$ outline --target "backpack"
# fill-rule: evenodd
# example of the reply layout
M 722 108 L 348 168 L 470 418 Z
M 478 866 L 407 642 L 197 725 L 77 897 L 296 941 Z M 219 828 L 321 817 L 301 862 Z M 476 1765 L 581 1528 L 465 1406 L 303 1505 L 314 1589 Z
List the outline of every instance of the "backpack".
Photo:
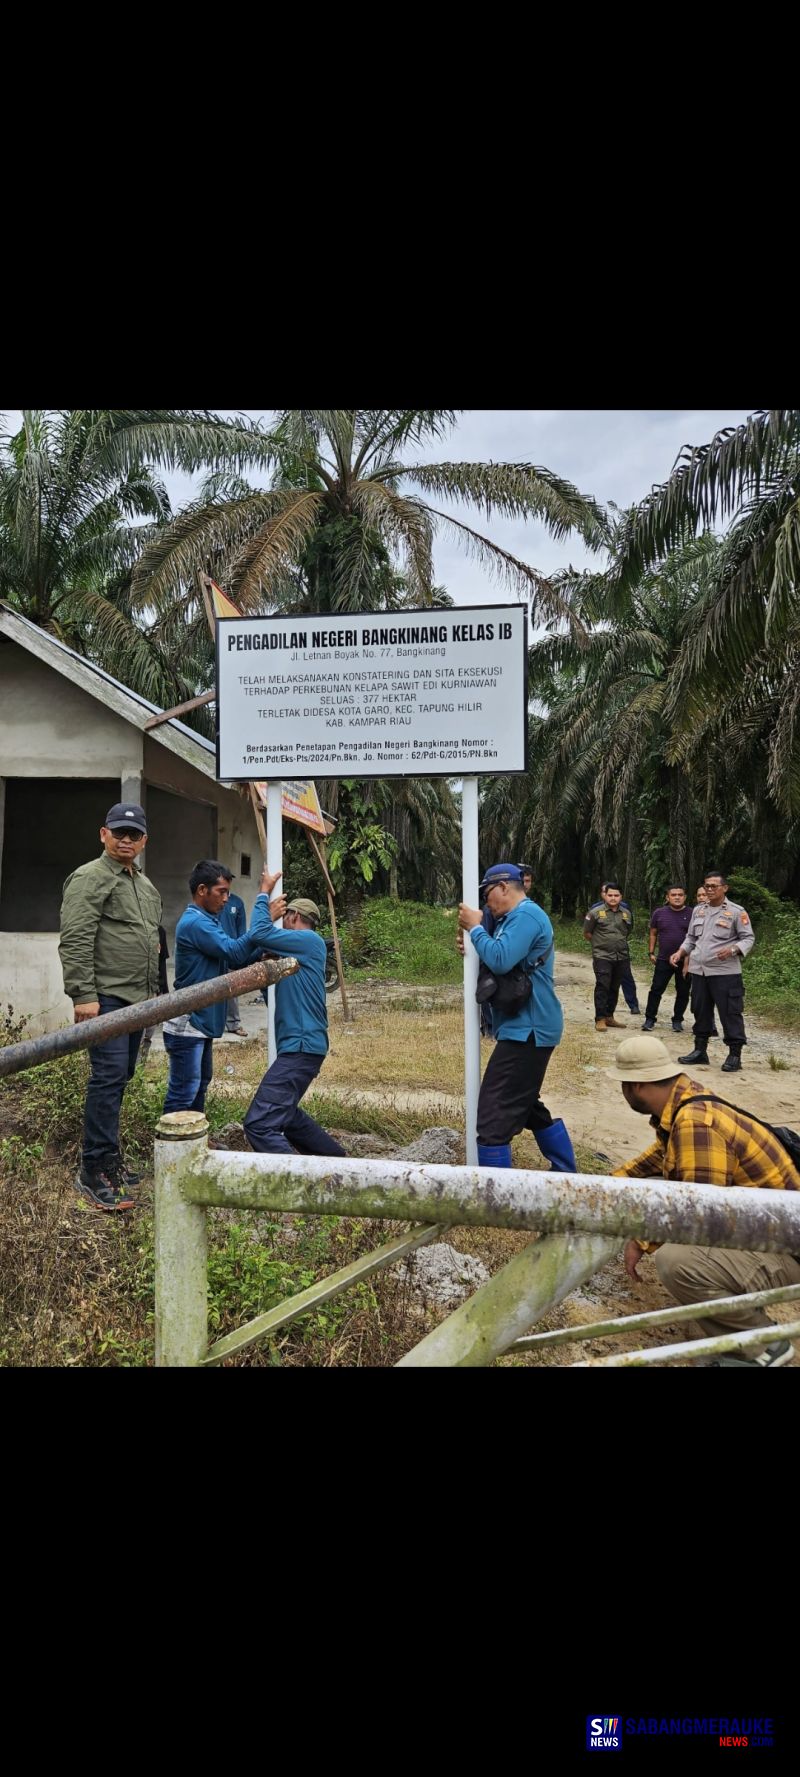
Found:
M 510 1017 L 517 1016 L 532 995 L 532 974 L 544 964 L 554 949 L 554 938 L 543 955 L 535 960 L 531 973 L 520 963 L 502 975 L 495 975 L 482 961 L 479 966 L 475 997 L 479 1005 L 491 1000 L 494 1009 Z
M 719 1102 L 734 1111 L 740 1111 L 758 1125 L 770 1132 L 784 1149 L 790 1161 L 800 1177 L 800 1134 L 787 1126 L 774 1126 L 757 1117 L 752 1113 L 732 1104 L 715 1094 L 699 1094 L 683 1100 L 676 1115 L 687 1105 L 698 1102 Z

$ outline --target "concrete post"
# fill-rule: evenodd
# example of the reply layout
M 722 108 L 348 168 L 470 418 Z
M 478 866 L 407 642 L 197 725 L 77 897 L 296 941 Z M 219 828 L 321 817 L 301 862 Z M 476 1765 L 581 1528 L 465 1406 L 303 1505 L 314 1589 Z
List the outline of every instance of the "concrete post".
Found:
M 155 1362 L 157 1367 L 191 1367 L 205 1359 L 208 1343 L 207 1310 L 207 1220 L 205 1207 L 189 1202 L 183 1194 L 183 1179 L 206 1156 L 209 1125 L 202 1112 L 175 1112 L 162 1115 L 155 1133 Z

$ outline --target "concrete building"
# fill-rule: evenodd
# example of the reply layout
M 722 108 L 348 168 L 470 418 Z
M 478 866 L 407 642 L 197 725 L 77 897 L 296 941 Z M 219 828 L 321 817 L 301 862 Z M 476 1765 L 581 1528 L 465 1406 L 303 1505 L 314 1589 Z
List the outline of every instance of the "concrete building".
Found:
M 145 723 L 158 709 L 0 602 L 0 1005 L 29 1016 L 28 1036 L 71 1022 L 72 1004 L 64 995 L 57 945 L 62 886 L 68 873 L 100 852 L 99 830 L 109 806 L 122 799 L 136 800 L 145 808 L 149 825 L 143 866 L 162 894 L 169 949 L 173 953 L 175 925 L 188 900 L 187 878 L 194 863 L 203 856 L 217 857 L 235 873 L 236 887 L 250 910 L 258 887 L 261 847 L 249 796 L 237 787 L 217 783 L 214 745 L 175 718 L 145 734 Z

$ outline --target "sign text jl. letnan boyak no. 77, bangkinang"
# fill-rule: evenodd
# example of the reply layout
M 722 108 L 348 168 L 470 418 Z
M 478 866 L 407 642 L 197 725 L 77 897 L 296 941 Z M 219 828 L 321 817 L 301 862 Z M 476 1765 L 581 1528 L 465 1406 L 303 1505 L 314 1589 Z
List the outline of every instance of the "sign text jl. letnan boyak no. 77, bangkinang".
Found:
M 448 776 L 522 773 L 526 766 L 527 712 L 527 610 L 519 605 L 352 615 L 242 618 L 217 620 L 218 777 L 225 780 L 355 776 Z

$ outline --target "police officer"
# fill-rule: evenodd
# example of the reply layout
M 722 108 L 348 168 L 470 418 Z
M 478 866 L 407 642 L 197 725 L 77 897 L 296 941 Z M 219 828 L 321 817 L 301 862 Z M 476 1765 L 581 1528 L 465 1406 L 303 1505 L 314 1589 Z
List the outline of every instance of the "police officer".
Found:
M 595 1016 L 595 1028 L 600 1031 L 610 1028 L 624 1028 L 614 1016 L 618 1000 L 623 970 L 630 962 L 628 939 L 632 924 L 632 915 L 629 908 L 622 906 L 622 892 L 619 883 L 609 882 L 604 887 L 603 903 L 590 908 L 584 920 L 583 936 L 592 945 L 592 960 L 596 983 L 594 994 Z
M 675 965 L 688 954 L 695 1044 L 692 1052 L 677 1059 L 690 1065 L 709 1065 L 707 1046 L 714 1027 L 714 1007 L 720 1012 L 724 1040 L 729 1052 L 721 1071 L 733 1072 L 741 1069 L 741 1049 L 747 1041 L 743 1016 L 744 994 L 741 960 L 752 948 L 755 939 L 747 911 L 727 898 L 727 879 L 722 872 L 713 871 L 706 874 L 704 882 L 708 905 L 695 907 L 685 941 L 669 960 Z

